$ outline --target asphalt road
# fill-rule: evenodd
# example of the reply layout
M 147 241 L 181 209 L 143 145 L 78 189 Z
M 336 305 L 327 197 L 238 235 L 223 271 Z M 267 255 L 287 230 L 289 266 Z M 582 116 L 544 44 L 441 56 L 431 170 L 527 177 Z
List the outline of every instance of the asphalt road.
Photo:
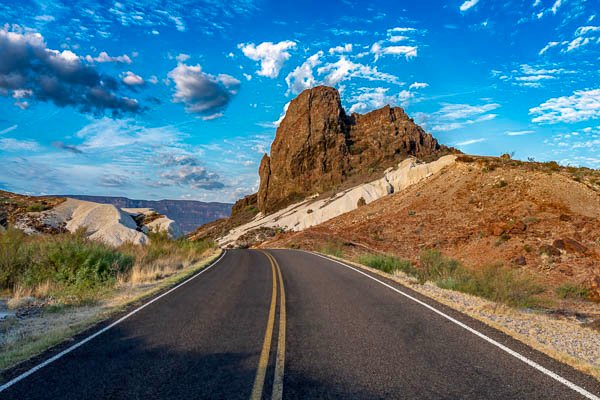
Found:
M 317 398 L 368 399 L 383 398 L 406 399 L 585 399 L 600 395 L 600 385 L 598 381 L 550 358 L 480 323 L 421 296 L 400 285 L 375 276 L 390 288 L 364 274 L 317 255 L 291 250 L 229 250 L 220 261 L 183 285 L 153 302 L 104 332 L 1 391 L 0 399 L 230 399 L 269 398 L 304 399 Z M 57 353 L 53 351 L 26 366 L 3 375 L 5 383 Z M 66 349 L 89 336 L 91 332 L 60 348 Z M 414 297 L 410 299 L 392 288 Z

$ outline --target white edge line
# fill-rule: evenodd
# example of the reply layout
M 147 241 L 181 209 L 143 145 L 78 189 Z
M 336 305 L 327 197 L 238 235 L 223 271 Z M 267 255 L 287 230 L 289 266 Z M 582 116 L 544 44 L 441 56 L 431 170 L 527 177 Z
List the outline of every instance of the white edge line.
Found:
M 423 306 L 465 329 L 520 360 L 573 390 L 591 400 L 600 400 L 599 397 L 587 391 L 583 388 L 575 384 L 515 351 L 450 316 L 428 304 L 390 285 L 356 268 L 334 259 L 312 252 L 307 252 L 336 263 L 353 270 L 381 284 L 398 293 Z
M 127 319 L 151 304 L 189 282 L 208 270 L 219 262 L 226 255 L 226 250 L 224 250 L 220 257 L 212 263 L 188 279 L 151 300 L 114 322 L 66 349 L 34 367 L 4 384 L 0 388 L 0 392 L 5 390 L 41 369 L 76 349 L 100 335 Z

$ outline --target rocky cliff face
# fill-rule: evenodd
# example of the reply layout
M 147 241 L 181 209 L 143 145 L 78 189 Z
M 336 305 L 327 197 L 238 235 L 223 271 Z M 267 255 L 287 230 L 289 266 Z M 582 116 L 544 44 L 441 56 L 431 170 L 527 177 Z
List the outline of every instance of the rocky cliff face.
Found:
M 265 213 L 272 212 L 306 196 L 330 190 L 338 186 L 354 176 L 389 167 L 410 156 L 425 159 L 435 158 L 452 150 L 438 144 L 434 138 L 413 122 L 401 108 L 387 106 L 364 115 L 354 114 L 348 116 L 342 107 L 338 91 L 334 88 L 319 86 L 303 92 L 291 102 L 285 117 L 277 130 L 276 136 L 271 148 L 271 155 L 263 157 L 259 170 L 260 184 L 257 200 L 259 210 Z

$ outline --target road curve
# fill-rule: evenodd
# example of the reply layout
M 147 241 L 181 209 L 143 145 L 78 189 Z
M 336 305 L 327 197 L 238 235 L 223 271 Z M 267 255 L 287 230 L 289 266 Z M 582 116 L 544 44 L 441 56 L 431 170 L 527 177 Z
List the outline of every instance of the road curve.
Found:
M 378 278 L 391 287 L 338 263 L 310 253 L 291 250 L 230 250 L 217 264 L 192 280 L 154 302 L 100 335 L 0 392 L 0 399 L 117 399 L 180 398 L 231 399 L 267 398 L 304 399 L 312 398 L 477 399 L 592 399 L 600 394 L 599 382 L 543 355 L 495 330 L 392 282 Z M 495 341 L 556 375 L 552 377 L 481 337 Z M 24 371 L 12 370 L 2 376 L 6 382 Z M 424 302 L 450 317 L 445 317 L 416 301 Z M 397 288 L 415 299 L 400 294 L 389 287 Z M 469 331 L 459 323 L 467 325 L 481 335 Z

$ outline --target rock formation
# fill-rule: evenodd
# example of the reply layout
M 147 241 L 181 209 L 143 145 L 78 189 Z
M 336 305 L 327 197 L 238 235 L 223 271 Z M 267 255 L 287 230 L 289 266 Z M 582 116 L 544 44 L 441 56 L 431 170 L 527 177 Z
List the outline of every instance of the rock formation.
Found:
M 258 209 L 264 213 L 270 213 L 315 193 L 321 193 L 335 188 L 353 177 L 383 170 L 410 156 L 425 159 L 436 158 L 451 151 L 437 142 L 434 138 L 420 127 L 400 108 L 387 106 L 364 115 L 354 113 L 348 116 L 342 107 L 338 91 L 334 88 L 319 86 L 303 92 L 291 102 L 285 116 L 278 129 L 269 156 L 265 154 L 259 167 L 260 185 L 257 200 Z

